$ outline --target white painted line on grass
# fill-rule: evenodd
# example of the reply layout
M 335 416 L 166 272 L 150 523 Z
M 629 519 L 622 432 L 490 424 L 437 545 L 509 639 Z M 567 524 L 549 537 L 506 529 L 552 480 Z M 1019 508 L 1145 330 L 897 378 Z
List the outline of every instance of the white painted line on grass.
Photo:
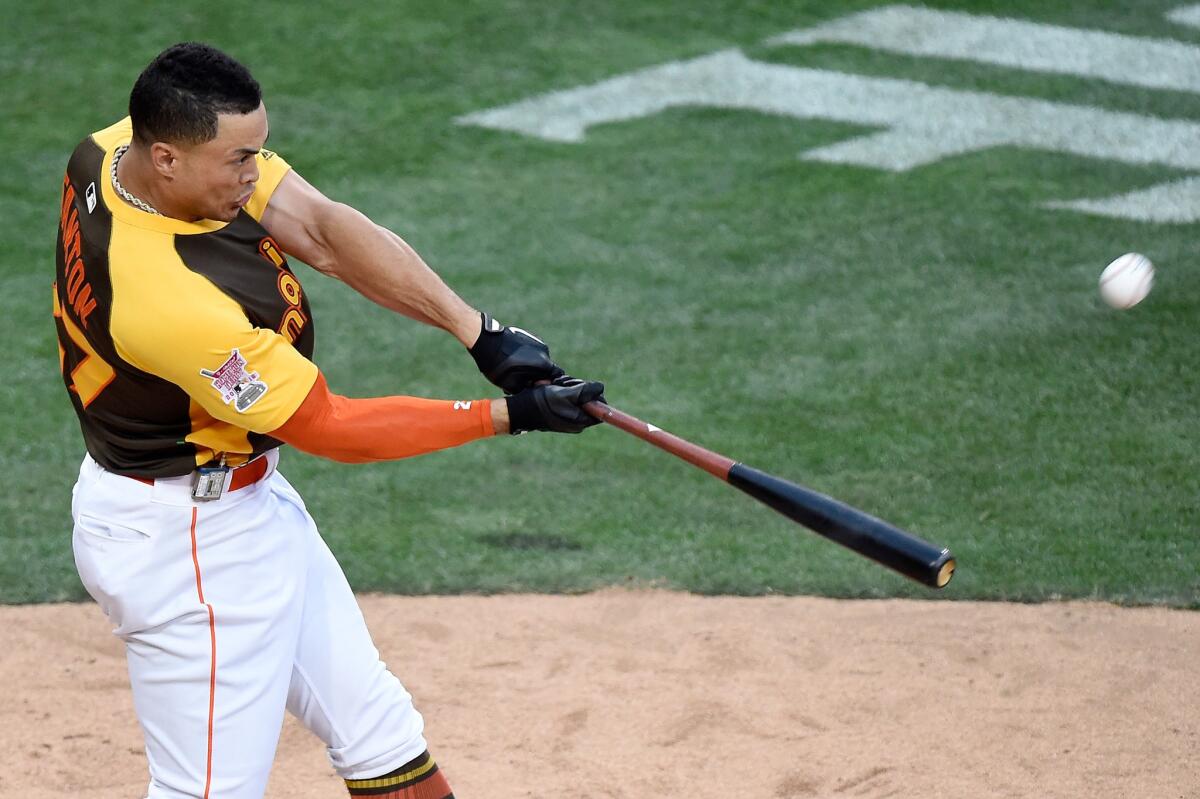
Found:
M 1178 24 L 1193 27 L 1200 27 L 1200 4 L 1179 7 L 1170 11 L 1166 14 L 1167 19 Z
M 676 107 L 709 107 L 745 110 L 804 119 L 828 119 L 878 130 L 800 153 L 806 160 L 862 166 L 899 172 L 996 146 L 1013 146 L 1142 165 L 1157 164 L 1200 172 L 1200 123 L 1041 100 L 932 86 L 914 81 L 864 76 L 753 61 L 737 50 L 725 50 L 687 61 L 671 62 L 618 76 L 590 85 L 548 93 L 456 118 L 456 123 L 516 132 L 550 141 L 581 142 L 592 126 L 647 117 Z M 938 41 L 938 50 L 995 55 L 1014 34 L 1029 35 L 1038 46 L 1056 49 L 1107 47 L 1109 56 L 1120 55 L 1130 42 L 1154 42 L 1188 58 L 1178 57 L 1153 78 L 1161 84 L 1177 85 L 1194 68 L 1200 81 L 1200 61 L 1190 60 L 1200 47 L 1096 32 L 1053 28 L 1064 39 L 1046 38 L 1045 26 L 986 17 L 983 29 L 975 16 L 890 6 L 888 17 L 872 11 L 848 19 L 875 25 L 873 36 L 885 29 L 928 50 Z M 1200 222 L 1200 182 L 1187 180 L 1108 198 L 1057 202 L 1047 206 L 1154 222 Z M 1072 69 L 1085 70 L 1105 61 L 1075 53 Z M 1135 82 L 1123 68 L 1105 71 L 1105 76 Z M 804 33 L 841 31 L 840 20 Z M 947 26 L 962 28 L 957 36 L 945 37 Z
M 1200 221 L 1200 178 L 1188 178 L 1177 181 L 1156 185 L 1146 189 L 1112 197 L 1097 199 L 1046 203 L 1047 208 L 1069 210 L 1108 217 L 1160 223 L 1188 223 Z
M 650 116 L 669 108 L 690 106 L 734 108 L 806 119 L 819 118 L 888 129 L 803 153 L 806 159 L 903 171 L 948 157 L 1004 144 L 1140 164 L 1158 163 L 1186 169 L 1200 169 L 1200 124 L 1049 101 L 935 87 L 913 81 L 863 76 L 752 61 L 733 49 L 687 61 L 673 62 L 582 87 L 541 95 L 509 105 L 460 117 L 457 122 L 520 133 L 552 141 L 580 142 L 592 126 Z
M 958 59 L 1043 72 L 1074 75 L 1128 85 L 1200 93 L 1200 47 L 1185 42 L 1058 26 L 1012 19 L 898 5 L 892 5 L 841 18 L 811 28 L 795 30 L 769 39 L 770 44 L 844 43 L 911 55 Z M 1183 16 L 1200 24 L 1200 6 L 1191 6 Z

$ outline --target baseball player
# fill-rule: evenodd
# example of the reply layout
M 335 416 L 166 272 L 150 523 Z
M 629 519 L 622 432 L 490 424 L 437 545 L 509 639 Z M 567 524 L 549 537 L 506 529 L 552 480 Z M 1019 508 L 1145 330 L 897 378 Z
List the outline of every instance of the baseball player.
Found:
M 267 148 L 268 118 L 258 85 L 244 66 L 212 47 L 188 42 L 164 50 L 139 76 L 130 96 L 129 117 L 84 139 L 71 156 L 63 184 L 53 308 L 60 345 L 60 367 L 88 449 L 72 494 L 73 548 L 79 576 L 124 640 L 135 707 L 144 734 L 150 774 L 149 798 L 259 799 L 264 793 L 285 707 L 326 743 L 329 759 L 354 796 L 446 799 L 452 791 L 427 750 L 421 718 L 404 687 L 379 659 L 347 581 L 296 492 L 277 470 L 281 443 L 346 463 L 391 460 L 447 448 L 496 434 L 542 430 L 577 433 L 595 422 L 579 406 L 602 395 L 602 384 L 567 377 L 538 338 L 477 312 L 452 292 L 404 241 L 352 208 L 327 199 Z M 441 401 L 402 396 L 352 400 L 333 392 L 313 360 L 314 320 L 307 296 L 286 260 L 289 254 L 346 283 L 380 305 L 448 331 L 466 345 L 481 371 L 508 395 L 502 400 Z

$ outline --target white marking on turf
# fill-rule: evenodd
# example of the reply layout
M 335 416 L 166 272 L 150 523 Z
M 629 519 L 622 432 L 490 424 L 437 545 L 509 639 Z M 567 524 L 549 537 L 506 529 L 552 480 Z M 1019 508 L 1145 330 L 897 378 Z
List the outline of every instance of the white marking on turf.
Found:
M 581 142 L 591 126 L 647 117 L 675 107 L 715 107 L 747 110 L 802 119 L 826 119 L 883 129 L 801 153 L 806 160 L 902 171 L 995 146 L 1014 146 L 1138 164 L 1158 164 L 1191 171 L 1200 170 L 1200 124 L 1049 101 L 932 86 L 914 81 L 864 76 L 753 61 L 737 50 L 726 50 L 686 61 L 673 62 L 621 75 L 591 85 L 549 93 L 459 117 L 456 123 L 510 131 L 551 141 Z M 1189 89 L 1200 90 L 1200 48 L 1179 43 L 898 6 L 861 14 L 776 38 L 771 41 L 821 41 L 848 34 L 866 21 L 872 32 L 863 42 L 888 41 L 923 53 L 952 54 L 998 63 L 1002 55 L 1015 65 L 1058 65 L 1052 70 L 1099 76 L 1134 84 L 1177 86 L 1187 78 Z M 1200 182 L 1182 181 L 1115 197 L 1054 202 L 1049 207 L 1155 222 L 1200 222 Z M 1052 55 L 1074 48 L 1098 47 L 1110 58 L 1129 54 L 1130 43 L 1150 44 L 1168 63 L 1151 78 L 1135 79 L 1130 65 L 1115 69 L 1091 55 Z M 1025 36 L 1052 53 L 1039 55 L 1012 42 Z M 1171 209 L 1156 208 L 1151 203 L 1169 198 Z M 1135 58 L 1133 68 L 1147 66 Z
M 1153 186 L 1146 189 L 1107 198 L 1046 203 L 1045 207 L 1069 210 L 1103 216 L 1161 223 L 1187 223 L 1200 221 L 1200 178 L 1193 177 Z
M 805 152 L 806 159 L 903 171 L 955 155 L 1005 144 L 1141 164 L 1157 163 L 1200 170 L 1200 124 L 1046 101 L 935 87 L 912 81 L 862 76 L 751 61 L 738 51 L 732 50 L 639 71 L 584 87 L 546 94 L 507 106 L 467 115 L 457 121 L 563 142 L 582 142 L 588 127 L 648 116 L 672 107 L 707 106 L 744 109 L 805 119 L 820 118 L 888 129 Z
M 804 45 L 821 42 L 844 43 L 910 55 L 958 59 L 1029 70 L 1101 79 L 1120 84 L 1200 93 L 1200 46 L 1177 41 L 1050 25 L 1006 18 L 896 5 L 874 9 L 834 20 L 811 28 L 792 31 L 769 39 L 767 43 Z M 1196 24 L 1200 24 L 1200 11 L 1191 6 Z
M 1193 27 L 1200 27 L 1200 4 L 1194 4 L 1177 8 L 1170 11 L 1166 14 L 1167 19 L 1178 24 Z

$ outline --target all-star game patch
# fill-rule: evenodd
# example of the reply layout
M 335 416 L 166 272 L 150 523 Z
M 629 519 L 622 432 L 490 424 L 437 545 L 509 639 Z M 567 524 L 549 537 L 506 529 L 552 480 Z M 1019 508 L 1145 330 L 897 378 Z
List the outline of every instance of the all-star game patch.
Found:
M 226 361 L 214 371 L 201 369 L 199 374 L 211 380 L 214 388 L 219 391 L 225 404 L 232 404 L 239 413 L 246 411 L 267 392 L 269 386 L 260 380 L 258 372 L 249 372 L 246 368 L 247 362 L 240 354 L 238 349 L 234 348 Z

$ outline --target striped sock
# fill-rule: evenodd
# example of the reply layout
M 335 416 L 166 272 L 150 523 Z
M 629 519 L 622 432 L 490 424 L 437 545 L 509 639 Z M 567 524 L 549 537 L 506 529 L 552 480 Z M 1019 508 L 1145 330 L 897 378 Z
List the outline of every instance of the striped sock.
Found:
M 375 799 L 454 799 L 450 786 L 427 751 L 397 769 L 379 777 L 357 780 L 344 780 L 351 797 L 369 796 Z

